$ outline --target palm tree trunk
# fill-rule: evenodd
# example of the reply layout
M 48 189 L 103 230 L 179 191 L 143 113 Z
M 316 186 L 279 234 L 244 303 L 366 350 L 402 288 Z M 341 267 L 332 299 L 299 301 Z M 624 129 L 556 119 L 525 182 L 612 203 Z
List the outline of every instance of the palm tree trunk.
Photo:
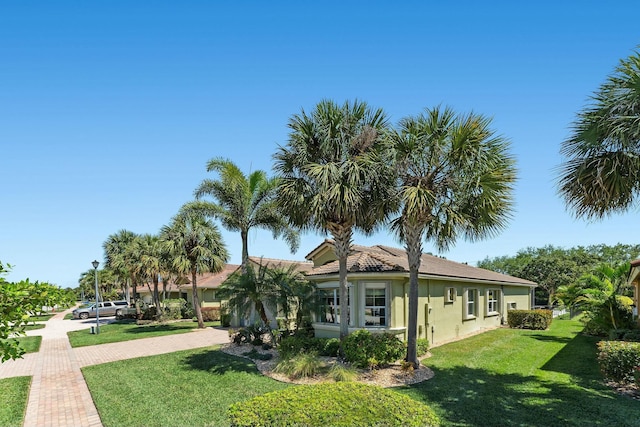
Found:
M 196 274 L 196 270 L 192 270 L 192 296 L 194 309 L 197 319 L 199 329 L 204 329 L 204 324 L 200 305 L 197 290 Z
M 334 224 L 328 228 L 334 238 L 335 250 L 336 255 L 339 261 L 339 286 L 340 308 L 340 337 L 341 341 L 349 334 L 348 330 L 349 324 L 349 316 L 347 272 L 347 259 L 350 252 L 352 241 L 352 227 Z
M 421 244 L 421 240 L 423 228 L 418 225 L 409 226 L 405 225 L 405 232 L 406 248 L 408 259 L 410 273 L 408 318 L 407 333 L 407 352 L 406 361 L 412 364 L 416 368 L 420 365 L 417 357 L 417 340 L 418 306 L 418 272 L 420 267 L 422 251 Z
M 264 305 L 262 301 L 258 301 L 257 303 L 256 301 L 256 310 L 257 310 L 259 314 L 261 319 L 266 326 L 270 326 L 268 316 L 267 318 L 266 311 Z
M 242 230 L 241 233 L 242 246 L 241 269 L 242 273 L 245 274 L 247 269 L 247 265 L 249 260 L 248 251 L 248 231 L 246 230 Z

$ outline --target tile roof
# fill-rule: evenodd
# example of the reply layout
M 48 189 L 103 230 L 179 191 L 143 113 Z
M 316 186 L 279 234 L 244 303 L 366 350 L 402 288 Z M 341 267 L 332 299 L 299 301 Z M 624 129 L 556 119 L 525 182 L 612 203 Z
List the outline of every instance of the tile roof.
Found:
M 262 257 L 250 256 L 249 260 L 258 265 L 262 264 L 263 265 L 269 268 L 282 268 L 286 269 L 293 265 L 297 267 L 294 268 L 299 272 L 306 273 L 310 271 L 313 267 L 313 263 L 309 261 L 299 261 L 285 260 L 269 258 Z
M 352 245 L 352 251 L 347 260 L 347 269 L 349 273 L 362 272 L 399 272 L 408 274 L 409 270 L 406 252 L 402 249 L 379 245 L 370 247 L 357 245 Z M 536 283 L 523 279 L 475 267 L 426 254 L 421 256 L 421 265 L 419 269 L 419 274 L 440 277 L 497 282 L 529 286 L 534 286 Z M 306 275 L 310 276 L 339 274 L 339 260 L 334 260 L 323 265 L 315 267 Z M 333 245 L 333 241 L 324 241 L 323 244 Z M 313 250 L 310 255 L 314 254 L 317 250 Z
M 206 273 L 197 275 L 196 284 L 198 288 L 203 288 L 208 289 L 217 288 L 234 272 L 240 267 L 240 265 L 232 264 L 226 264 L 222 271 L 215 273 Z M 184 290 L 191 289 L 191 283 L 190 278 L 187 278 L 186 283 L 180 286 L 180 289 Z

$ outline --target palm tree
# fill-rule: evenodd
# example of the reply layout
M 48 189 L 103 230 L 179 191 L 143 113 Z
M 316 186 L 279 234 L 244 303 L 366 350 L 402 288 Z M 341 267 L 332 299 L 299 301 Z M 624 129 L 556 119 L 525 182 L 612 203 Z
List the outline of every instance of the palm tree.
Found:
M 198 323 L 198 328 L 204 328 L 204 324 L 199 300 L 197 292 L 197 274 L 221 271 L 227 261 L 228 254 L 221 236 L 216 226 L 201 214 L 191 211 L 184 211 L 174 217 L 169 225 L 162 227 L 160 234 L 166 249 L 172 259 L 171 270 L 178 275 L 191 277 L 193 304 Z
M 158 235 L 144 234 L 134 240 L 132 257 L 135 261 L 133 267 L 133 271 L 136 276 L 143 279 L 148 286 L 150 282 L 153 286 L 152 293 L 153 302 L 156 308 L 156 315 L 158 318 L 161 314 L 161 308 L 158 288 L 160 275 L 163 273 L 164 253 L 164 248 Z
M 381 109 L 371 109 L 365 102 L 355 101 L 339 105 L 328 99 L 317 104 L 314 110 L 309 114 L 304 111 L 291 117 L 288 125 L 290 129 L 288 146 L 279 148 L 275 156 L 275 169 L 279 175 L 278 201 L 293 226 L 332 234 L 335 244 L 335 251 L 339 261 L 340 293 L 340 309 L 342 314 L 347 314 L 347 258 L 351 250 L 353 231 L 357 229 L 365 233 L 373 232 L 391 209 L 392 175 L 388 160 L 384 156 L 382 144 L 387 124 L 386 116 Z M 342 315 L 340 325 L 340 335 L 343 339 L 348 333 L 348 316 Z
M 267 314 L 267 309 L 274 311 L 277 308 L 275 302 L 277 298 L 276 290 L 273 286 L 273 282 L 268 279 L 268 268 L 260 263 L 257 270 L 253 265 L 248 264 L 244 271 L 234 273 L 220 286 L 218 294 L 222 299 L 228 299 L 228 305 L 231 310 L 239 316 L 243 317 L 247 317 L 252 309 L 255 309 L 263 323 L 268 326 L 269 322 Z
M 566 204 L 579 217 L 600 219 L 610 213 L 627 211 L 636 202 L 640 188 L 640 55 L 636 52 L 628 58 L 622 60 L 613 73 L 592 97 L 592 103 L 579 113 L 573 124 L 572 135 L 562 143 L 561 154 L 567 158 L 559 169 L 559 192 Z
M 490 120 L 474 113 L 459 117 L 450 108 L 427 109 L 423 114 L 402 119 L 396 130 L 391 133 L 390 142 L 394 151 L 397 174 L 398 197 L 401 204 L 401 214 L 392 223 L 392 228 L 406 248 L 410 273 L 407 361 L 418 365 L 417 355 L 418 273 L 421 262 L 423 238 L 434 243 L 439 250 L 446 250 L 460 236 L 472 240 L 478 239 L 494 234 L 505 226 L 512 207 L 512 185 L 515 180 L 514 160 L 508 153 L 509 143 L 490 129 Z
M 106 262 L 105 266 L 112 270 L 121 277 L 125 277 L 127 281 L 127 287 L 131 284 L 133 287 L 133 295 L 135 300 L 137 291 L 136 282 L 133 271 L 134 271 L 132 255 L 134 246 L 134 242 L 138 235 L 128 230 L 122 229 L 116 233 L 109 235 L 103 244 Z
M 288 321 L 292 316 L 295 320 L 295 330 L 297 331 L 304 323 L 305 318 L 318 310 L 319 306 L 315 284 L 305 279 L 304 275 L 297 270 L 297 265 L 293 264 L 286 268 L 279 267 L 268 270 L 268 279 L 272 284 L 275 291 L 275 302 L 280 315 L 284 317 Z
M 278 183 L 277 179 L 267 177 L 266 173 L 260 169 L 246 176 L 232 161 L 220 158 L 214 158 L 208 162 L 207 171 L 219 173 L 219 180 L 205 179 L 194 192 L 197 201 L 187 204 L 184 209 L 197 211 L 220 220 L 223 226 L 229 230 L 240 232 L 242 243 L 242 269 L 246 267 L 248 260 L 248 233 L 253 228 L 260 228 L 272 231 L 274 239 L 282 236 L 289 245 L 293 254 L 298 249 L 299 237 L 297 231 L 290 227 L 279 210 L 275 200 L 275 193 Z M 211 196 L 215 201 L 208 201 L 198 200 L 205 196 Z

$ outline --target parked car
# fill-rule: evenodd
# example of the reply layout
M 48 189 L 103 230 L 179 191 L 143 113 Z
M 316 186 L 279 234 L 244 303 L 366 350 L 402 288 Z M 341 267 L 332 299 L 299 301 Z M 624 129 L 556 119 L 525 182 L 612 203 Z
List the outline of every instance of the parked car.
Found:
M 99 314 L 101 317 L 114 316 L 121 316 L 122 312 L 128 305 L 127 301 L 104 301 L 98 303 Z M 79 308 L 72 311 L 73 317 L 75 319 L 86 319 L 92 317 L 96 317 L 96 308 L 95 303 L 90 306 L 85 308 Z

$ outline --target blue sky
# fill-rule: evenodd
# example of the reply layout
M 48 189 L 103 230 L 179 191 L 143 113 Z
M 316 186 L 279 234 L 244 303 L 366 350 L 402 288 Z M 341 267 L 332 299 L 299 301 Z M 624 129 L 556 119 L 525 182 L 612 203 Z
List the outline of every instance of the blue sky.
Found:
M 214 176 L 206 172 L 206 161 L 219 156 L 231 159 L 245 171 L 261 169 L 271 172 L 273 152 L 287 141 L 289 117 L 327 97 L 340 102 L 357 98 L 384 109 L 393 121 L 440 104 L 493 117 L 493 129 L 510 139 L 519 170 L 515 214 L 507 229 L 496 238 L 474 243 L 460 242 L 443 256 L 472 264 L 486 257 L 515 254 L 519 249 L 550 244 L 566 247 L 595 244 L 638 243 L 634 228 L 637 210 L 591 223 L 575 219 L 556 194 L 554 168 L 560 163 L 559 146 L 569 134 L 571 121 L 614 67 L 640 44 L 639 3 L 630 0 L 607 5 L 601 1 L 477 2 L 344 2 L 222 2 L 200 1 L 166 2 L 117 1 L 103 2 L 30 1 L 0 3 L 0 184 L 0 261 L 14 265 L 9 281 L 27 278 L 73 287 L 95 258 L 103 262 L 102 242 L 121 228 L 140 233 L 156 233 L 189 200 L 200 181 Z M 273 241 L 269 232 L 255 230 L 250 237 L 251 255 L 300 260 L 326 236 L 304 234 L 299 251 L 292 255 L 283 242 Z M 222 230 L 234 264 L 240 261 L 240 235 Z M 370 237 L 357 236 L 356 243 L 398 245 L 385 231 Z M 428 242 L 424 251 L 435 252 Z

